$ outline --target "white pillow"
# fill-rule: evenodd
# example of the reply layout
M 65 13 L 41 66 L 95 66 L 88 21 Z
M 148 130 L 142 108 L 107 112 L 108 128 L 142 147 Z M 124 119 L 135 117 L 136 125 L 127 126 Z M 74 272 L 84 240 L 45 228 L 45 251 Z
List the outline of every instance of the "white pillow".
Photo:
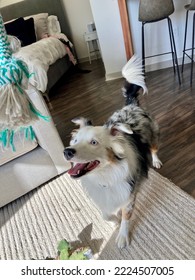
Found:
M 59 34 L 61 33 L 61 29 L 60 24 L 58 20 L 57 16 L 53 15 L 49 15 L 47 21 L 48 19 L 48 34 L 51 35 Z
M 12 53 L 15 53 L 19 51 L 21 47 L 21 42 L 17 37 L 8 35 L 7 38 L 8 36 L 8 41 L 10 45 L 9 47 L 10 47 Z
M 34 20 L 34 24 L 36 36 L 37 40 L 44 39 L 42 38 L 48 37 L 48 13 L 40 13 L 38 14 L 33 15 L 29 16 L 23 18 L 26 19 L 28 19 L 32 17 Z

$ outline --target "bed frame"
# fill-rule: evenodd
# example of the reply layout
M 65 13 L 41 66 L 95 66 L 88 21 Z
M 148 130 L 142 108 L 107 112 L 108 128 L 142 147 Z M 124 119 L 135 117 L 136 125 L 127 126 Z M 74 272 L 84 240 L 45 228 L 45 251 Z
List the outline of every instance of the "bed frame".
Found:
M 56 15 L 58 18 L 61 26 L 62 32 L 66 34 L 70 39 L 70 30 L 68 22 L 66 18 L 66 12 L 61 0 L 23 0 L 23 1 L 0 8 L 0 11 L 2 15 L 4 21 L 8 21 L 19 17 L 23 17 L 39 13 L 47 12 L 50 15 Z

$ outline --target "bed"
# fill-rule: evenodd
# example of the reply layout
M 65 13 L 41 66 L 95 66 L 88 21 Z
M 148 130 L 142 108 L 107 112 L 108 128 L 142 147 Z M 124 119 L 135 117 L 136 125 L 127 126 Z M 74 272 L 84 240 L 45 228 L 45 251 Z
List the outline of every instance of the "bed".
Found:
M 68 56 L 68 49 L 74 53 L 72 43 L 69 48 L 58 39 L 63 39 L 66 43 L 70 38 L 70 33 L 67 21 L 66 20 L 66 13 L 60 0 L 26 0 L 2 8 L 0 9 L 6 28 L 8 34 L 14 30 L 15 31 L 16 22 L 18 30 L 22 30 L 23 26 L 22 24 L 25 22 L 24 31 L 28 30 L 27 35 L 22 34 L 22 39 L 14 33 L 10 35 L 16 35 L 21 41 L 23 44 L 23 38 L 25 43 L 21 50 L 14 55 L 18 58 L 20 58 L 26 62 L 32 75 L 29 82 L 44 95 L 49 99 L 49 91 L 64 74 L 69 70 L 73 63 L 70 59 L 70 53 Z M 33 18 L 34 30 L 36 38 L 26 44 L 25 39 L 29 39 L 31 27 L 30 22 Z M 14 24 L 14 28 L 9 28 Z

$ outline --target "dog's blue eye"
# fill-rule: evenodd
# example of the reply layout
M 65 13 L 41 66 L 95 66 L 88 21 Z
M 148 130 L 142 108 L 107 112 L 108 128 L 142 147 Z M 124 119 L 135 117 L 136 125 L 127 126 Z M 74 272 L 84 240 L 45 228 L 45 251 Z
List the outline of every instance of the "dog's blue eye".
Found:
M 95 145 L 99 144 L 98 143 L 96 140 L 92 139 L 90 143 L 90 144 Z

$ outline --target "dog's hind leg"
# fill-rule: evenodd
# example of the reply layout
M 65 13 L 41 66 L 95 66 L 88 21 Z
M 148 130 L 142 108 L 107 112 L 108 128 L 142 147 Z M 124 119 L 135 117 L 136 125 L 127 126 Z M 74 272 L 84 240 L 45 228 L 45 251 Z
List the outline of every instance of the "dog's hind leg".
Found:
M 158 152 L 159 140 L 160 136 L 159 127 L 157 123 L 153 119 L 153 122 L 151 126 L 151 138 L 149 144 L 150 142 L 150 150 L 152 158 L 152 163 L 154 168 L 160 169 L 162 167 L 162 163 L 158 157 L 157 152 Z
M 156 145 L 154 146 L 152 146 L 150 150 L 151 151 L 152 161 L 153 167 L 158 168 L 156 169 L 160 169 L 162 167 L 162 163 L 158 157 L 157 153 L 158 151 L 158 149 Z

